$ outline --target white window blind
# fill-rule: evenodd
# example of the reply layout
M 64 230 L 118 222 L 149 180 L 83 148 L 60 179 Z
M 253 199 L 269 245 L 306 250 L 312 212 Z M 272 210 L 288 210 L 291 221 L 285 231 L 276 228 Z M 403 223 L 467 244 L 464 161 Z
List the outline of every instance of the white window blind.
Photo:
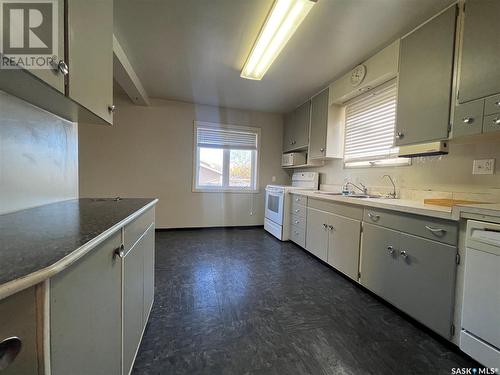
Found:
M 231 149 L 235 149 L 256 150 L 257 148 L 258 135 L 257 131 L 249 130 L 242 131 L 229 128 L 199 127 L 197 129 L 197 143 L 198 147 Z
M 394 146 L 394 137 L 396 113 L 397 90 L 396 81 L 394 80 L 375 89 L 369 93 L 354 99 L 346 105 L 345 141 L 344 162 L 363 161 L 374 161 L 397 157 L 399 149 Z

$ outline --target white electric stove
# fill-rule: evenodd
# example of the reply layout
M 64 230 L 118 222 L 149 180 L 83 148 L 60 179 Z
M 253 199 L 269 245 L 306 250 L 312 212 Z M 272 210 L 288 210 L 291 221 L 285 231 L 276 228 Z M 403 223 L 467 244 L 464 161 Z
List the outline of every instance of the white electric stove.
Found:
M 280 240 L 285 241 L 289 239 L 289 231 L 290 219 L 288 214 L 291 202 L 289 192 L 293 190 L 318 190 L 319 184 L 319 173 L 315 172 L 297 172 L 292 175 L 292 186 L 274 185 L 270 185 L 266 186 L 265 214 L 264 229 Z

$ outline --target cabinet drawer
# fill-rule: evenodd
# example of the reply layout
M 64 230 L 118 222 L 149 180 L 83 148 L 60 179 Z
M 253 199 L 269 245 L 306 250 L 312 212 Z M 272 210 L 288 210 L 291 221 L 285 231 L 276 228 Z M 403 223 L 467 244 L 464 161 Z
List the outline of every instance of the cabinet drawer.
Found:
M 483 115 L 484 109 L 484 100 L 476 101 L 456 106 L 454 115 L 453 128 L 453 138 L 457 137 L 478 134 L 480 134 L 482 130 Z
M 307 206 L 307 196 L 292 194 L 291 193 L 292 202 L 305 206 Z
M 382 226 L 433 240 L 449 244 L 456 245 L 458 240 L 458 226 L 455 222 L 427 217 L 375 209 L 365 209 L 363 221 Z
M 496 113 L 498 114 L 488 115 L 490 116 L 485 116 L 483 122 L 483 132 L 486 133 L 498 131 L 500 130 L 500 113 Z
M 134 245 L 141 236 L 149 227 L 154 221 L 155 217 L 155 211 L 153 207 L 145 212 L 132 222 L 125 226 L 124 231 L 124 241 L 125 251 L 129 251 Z
M 497 113 L 500 113 L 500 95 L 496 95 L 494 96 L 486 99 L 485 102 L 484 113 L 485 115 L 489 115 Z
M 291 241 L 304 248 L 305 246 L 305 231 L 306 233 L 305 227 L 300 227 L 293 225 L 290 228 L 290 237 Z
M 363 216 L 363 208 L 347 204 L 340 203 L 309 198 L 308 203 L 308 207 L 309 207 L 347 217 L 359 220 L 361 220 Z
M 291 215 L 293 215 L 301 218 L 305 218 L 307 209 L 306 206 L 304 206 L 295 202 L 292 202 L 291 209 Z
M 295 215 L 291 215 L 290 221 L 291 225 L 301 228 L 304 228 L 305 230 L 306 224 L 306 216 L 303 217 Z

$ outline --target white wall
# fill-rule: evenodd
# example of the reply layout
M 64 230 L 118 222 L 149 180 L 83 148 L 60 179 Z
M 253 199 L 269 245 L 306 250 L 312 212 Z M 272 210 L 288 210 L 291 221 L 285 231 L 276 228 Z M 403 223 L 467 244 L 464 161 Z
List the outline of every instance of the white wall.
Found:
M 54 202 L 78 197 L 78 137 L 77 125 L 59 118 L 10 95 L 0 91 L 0 214 L 10 212 Z
M 152 100 L 152 107 L 134 106 L 126 97 L 115 97 L 117 108 L 113 127 L 85 124 L 79 126 L 80 162 L 80 197 L 156 197 L 160 199 L 156 212 L 158 228 L 262 225 L 264 213 L 264 187 L 272 181 L 272 176 L 276 176 L 276 183 L 289 183 L 289 176 L 280 168 L 282 141 L 282 115 L 221 108 L 164 100 Z M 262 129 L 261 161 L 259 194 L 213 193 L 192 193 L 194 120 L 258 127 Z

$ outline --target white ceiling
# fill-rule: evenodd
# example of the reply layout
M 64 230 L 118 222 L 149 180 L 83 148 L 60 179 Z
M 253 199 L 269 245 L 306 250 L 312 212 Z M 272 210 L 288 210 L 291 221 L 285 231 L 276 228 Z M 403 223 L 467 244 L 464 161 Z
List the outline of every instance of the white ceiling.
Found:
M 454 0 L 319 0 L 261 81 L 251 81 L 240 78 L 239 73 L 274 0 L 115 0 L 115 33 L 150 97 L 179 100 L 227 107 L 276 112 L 285 112 L 295 107 L 327 84 L 445 7 Z

